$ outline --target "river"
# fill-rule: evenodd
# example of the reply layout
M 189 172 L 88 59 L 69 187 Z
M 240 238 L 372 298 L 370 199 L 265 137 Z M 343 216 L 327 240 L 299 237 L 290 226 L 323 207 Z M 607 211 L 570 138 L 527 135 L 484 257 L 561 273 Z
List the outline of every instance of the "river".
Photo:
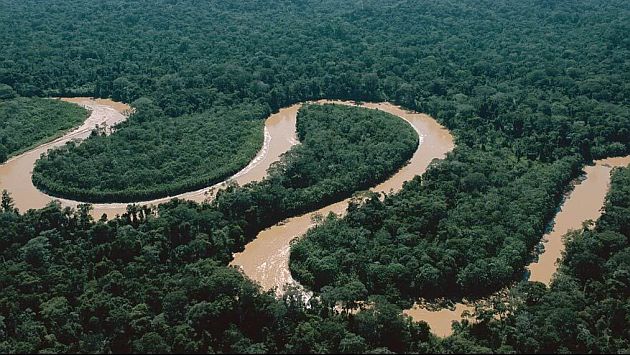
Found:
M 553 230 L 543 236 L 544 252 L 538 256 L 538 260 L 529 264 L 528 269 L 530 274 L 528 280 L 541 282 L 549 286 L 558 268 L 558 263 L 564 250 L 564 243 L 562 237 L 570 231 L 581 229 L 584 222 L 588 220 L 596 221 L 602 213 L 606 195 L 609 189 L 612 169 L 616 167 L 624 167 L 630 165 L 630 156 L 610 158 L 595 161 L 593 165 L 584 167 L 584 176 L 575 182 L 575 187 L 567 196 L 554 220 Z M 451 322 L 462 320 L 464 311 L 472 312 L 474 308 L 471 304 L 457 303 L 454 307 L 433 311 L 416 304 L 410 309 L 403 311 L 415 320 L 423 320 L 429 324 L 433 333 L 443 337 L 452 334 Z
M 81 140 L 87 138 L 96 125 L 101 125 L 105 123 L 110 127 L 125 120 L 131 109 L 128 105 L 108 100 L 85 98 L 63 98 L 64 101 L 76 103 L 90 110 L 91 114 L 80 127 L 53 141 L 42 145 L 15 157 L 0 165 L 0 190 L 7 189 L 11 194 L 15 202 L 15 206 L 21 211 L 40 208 L 55 200 L 59 201 L 62 206 L 74 207 L 83 202 L 50 196 L 38 190 L 32 183 L 32 173 L 35 162 L 41 155 L 50 149 L 61 146 L 71 140 Z M 139 201 L 135 203 L 142 205 L 155 205 L 166 202 L 175 197 L 200 202 L 213 197 L 217 190 L 229 180 L 234 181 L 242 185 L 254 181 L 262 180 L 266 175 L 266 171 L 273 162 L 278 160 L 281 154 L 287 151 L 294 145 L 298 143 L 295 130 L 297 112 L 300 104 L 282 109 L 268 118 L 265 122 L 263 146 L 252 161 L 243 169 L 225 181 L 206 188 L 177 195 L 148 201 Z M 92 216 L 99 219 L 104 213 L 111 217 L 125 213 L 128 203 L 98 203 L 93 205 Z
M 568 195 L 555 219 L 554 229 L 543 237 L 545 249 L 538 259 L 529 266 L 530 280 L 543 282 L 548 285 L 557 269 L 557 262 L 565 248 L 561 237 L 570 230 L 580 228 L 585 220 L 595 220 L 599 217 L 610 182 L 610 173 L 613 167 L 630 165 L 630 156 L 621 158 L 610 158 L 596 161 L 594 165 L 585 167 L 585 176 Z M 62 100 L 79 104 L 91 110 L 91 115 L 80 127 L 59 138 L 13 158 L 0 165 L 0 189 L 6 189 L 10 191 L 17 207 L 22 211 L 32 208 L 40 208 L 54 200 L 59 200 L 63 206 L 75 207 L 81 202 L 50 197 L 35 188 L 31 179 L 33 166 L 36 160 L 49 149 L 60 146 L 73 139 L 85 139 L 96 125 L 105 123 L 110 127 L 126 119 L 126 114 L 131 111 L 129 106 L 109 100 L 82 98 L 67 98 Z M 313 212 L 291 218 L 260 232 L 256 239 L 247 244 L 243 252 L 235 254 L 231 264 L 242 269 L 246 275 L 266 289 L 275 288 L 280 294 L 286 284 L 298 285 L 292 278 L 288 266 L 290 242 L 303 234 L 314 225 L 313 218 L 318 215 L 336 214 L 343 215 L 348 205 L 349 198 Z M 389 103 L 369 103 L 358 105 L 351 102 L 321 100 L 316 103 L 332 103 L 359 106 L 388 112 L 408 122 L 420 136 L 420 143 L 411 160 L 388 180 L 372 188 L 370 191 L 392 193 L 400 190 L 404 182 L 424 173 L 433 159 L 441 159 L 454 148 L 453 138 L 449 132 L 432 118 L 424 114 L 410 112 Z M 298 143 L 295 130 L 297 113 L 302 104 L 296 104 L 271 115 L 265 122 L 263 147 L 249 165 L 228 179 L 243 184 L 264 179 L 268 167 L 294 145 Z M 403 312 L 415 320 L 427 322 L 437 336 L 451 335 L 451 323 L 462 319 L 462 312 L 473 309 L 470 305 L 458 303 L 451 309 L 431 310 L 417 305 Z M 153 200 L 136 202 L 140 204 L 159 204 L 175 197 L 200 202 L 213 197 L 217 189 L 224 185 L 225 181 L 216 185 L 195 191 Z M 110 216 L 125 213 L 127 203 L 94 204 L 93 216 L 100 217 L 104 212 Z

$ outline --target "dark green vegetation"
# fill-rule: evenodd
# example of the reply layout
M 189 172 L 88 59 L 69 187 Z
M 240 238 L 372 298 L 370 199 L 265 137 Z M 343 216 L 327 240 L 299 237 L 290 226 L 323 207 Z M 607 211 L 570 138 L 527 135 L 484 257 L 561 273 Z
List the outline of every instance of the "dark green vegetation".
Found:
M 12 208 L 9 195 L 4 195 L 0 217 L 0 270 L 0 352 L 215 352 L 307 352 L 355 352 L 383 348 L 398 352 L 423 350 L 434 342 L 425 324 L 414 324 L 401 317 L 399 308 L 380 300 L 377 307 L 356 317 L 333 311 L 335 300 L 313 304 L 307 310 L 299 293 L 291 293 L 279 302 L 272 293 L 261 293 L 258 287 L 234 269 L 226 267 L 234 252 L 240 250 L 262 228 L 290 215 L 341 199 L 353 192 L 383 180 L 409 158 L 416 149 L 418 139 L 411 126 L 396 117 L 380 111 L 333 105 L 304 106 L 298 116 L 298 135 L 302 143 L 275 165 L 269 178 L 261 182 L 220 192 L 212 204 L 199 205 L 191 202 L 174 201 L 159 207 L 158 215 L 145 208 L 130 205 L 126 214 L 109 222 L 91 220 L 87 204 L 79 207 L 78 211 L 51 206 L 21 215 Z
M 567 246 L 560 272 L 549 289 L 539 283 L 523 283 L 513 291 L 510 302 L 500 298 L 493 301 L 494 307 L 480 315 L 478 324 L 465 324 L 456 330 L 456 334 L 445 342 L 457 352 L 467 351 L 488 352 L 492 350 L 500 352 L 516 351 L 520 353 L 561 353 L 565 352 L 586 353 L 628 353 L 630 349 L 630 302 L 629 298 L 630 282 L 630 168 L 619 169 L 613 176 L 611 190 L 607 198 L 604 213 L 592 231 L 587 228 L 568 235 Z
M 305 241 L 302 251 L 293 257 L 296 276 L 315 287 L 332 286 L 326 297 L 335 297 L 343 280 L 353 280 L 354 298 L 365 298 L 365 294 L 383 294 L 393 301 L 405 304 L 411 297 L 489 292 L 519 277 L 534 245 L 552 215 L 564 186 L 578 173 L 580 165 L 594 158 L 630 152 L 630 69 L 627 59 L 630 55 L 630 2 L 622 0 L 527 1 L 339 1 L 256 1 L 136 1 L 110 0 L 86 3 L 71 0 L 55 1 L 44 7 L 37 1 L 0 0 L 0 95 L 13 90 L 24 96 L 95 95 L 130 102 L 145 96 L 161 111 L 147 116 L 184 118 L 183 114 L 206 115 L 242 107 L 263 107 L 268 111 L 306 99 L 329 98 L 391 101 L 435 116 L 457 135 L 458 148 L 441 164 L 385 202 L 367 201 L 342 221 L 331 221 L 320 227 L 336 234 Z M 519 327 L 506 327 L 505 339 L 520 339 L 520 344 L 539 339 L 538 349 L 576 350 L 575 345 L 605 342 L 608 324 L 629 330 L 625 315 L 607 307 L 615 297 L 617 277 L 598 281 L 606 287 L 582 289 L 579 280 L 567 291 L 545 291 L 544 305 L 537 303 L 519 319 Z M 267 187 L 231 190 L 217 200 L 216 208 L 197 212 L 207 217 L 203 233 L 218 241 L 213 248 L 222 248 L 221 261 L 237 248 L 224 240 L 241 245 L 261 226 L 288 212 L 290 206 L 266 203 Z M 571 298 L 577 289 L 592 300 L 602 300 L 582 326 L 575 326 L 573 308 L 544 317 L 556 302 L 580 302 Z M 445 342 L 450 350 L 474 350 L 473 333 L 488 334 L 486 346 L 499 348 L 497 332 L 473 328 Z M 335 248 L 342 248 L 370 265 L 344 264 Z M 16 281 L 16 286 L 29 287 L 30 281 L 51 270 L 37 270 Z M 308 243 L 321 245 L 327 251 L 317 263 L 306 263 L 316 255 Z M 149 286 L 149 268 L 134 275 L 136 284 Z M 165 117 L 155 122 L 151 129 L 168 131 L 172 125 Z M 131 160 L 135 154 L 152 154 L 150 149 L 131 152 L 115 159 Z M 28 238 L 36 217 L 17 233 Z M 318 345 L 317 337 L 301 333 L 296 337 Z M 356 245 L 348 245 L 336 235 L 356 238 Z M 181 211 L 195 219 L 196 206 Z M 184 273 L 183 264 L 172 264 L 174 272 Z M 217 325 L 221 313 L 207 312 Z M 558 335 L 560 331 L 581 333 L 576 337 Z M 95 332 L 77 329 L 77 334 L 88 337 Z M 90 168 L 103 173 L 108 168 L 98 164 Z M 109 316 L 112 325 L 129 324 Z M 540 339 L 541 335 L 556 334 L 555 339 Z M 159 250 L 170 256 L 172 245 Z M 334 347 L 309 349 L 332 352 Z M 158 293 L 151 299 L 160 299 L 168 293 Z M 161 142 L 152 142 L 151 149 L 158 149 Z M 293 322 L 302 316 L 286 315 Z M 71 148 L 68 157 L 80 148 Z
M 293 245 L 290 264 L 293 276 L 315 290 L 336 293 L 344 290 L 349 283 L 357 283 L 367 288 L 369 295 L 383 295 L 393 302 L 403 300 L 400 306 L 408 306 L 419 297 L 458 296 L 479 296 L 519 278 L 525 265 L 529 262 L 531 251 L 544 233 L 546 222 L 554 215 L 564 187 L 579 170 L 578 159 L 569 158 L 550 163 L 535 162 L 525 159 L 517 160 L 504 151 L 496 150 L 493 154 L 478 153 L 461 148 L 457 150 L 458 161 L 447 160 L 436 165 L 424 175 L 405 185 L 401 192 L 382 201 L 376 195 L 367 201 L 350 205 L 347 216 L 341 219 L 332 216 Z
M 161 206 L 158 218 L 133 210 L 121 219 L 93 222 L 85 205 L 77 211 L 52 206 L 20 215 L 14 212 L 5 196 L 0 221 L 0 353 L 43 353 L 174 352 L 212 353 L 217 352 L 360 352 L 379 348 L 397 352 L 422 351 L 435 341 L 425 325 L 412 323 L 400 316 L 400 309 L 383 302 L 373 310 L 356 316 L 335 313 L 330 304 L 313 303 L 307 310 L 297 294 L 293 293 L 279 301 L 273 293 L 261 293 L 260 289 L 236 270 L 224 265 L 232 250 L 224 248 L 234 244 L 238 234 L 229 225 L 210 234 L 201 232 L 217 222 L 216 211 L 195 205 L 176 202 Z
M 247 105 L 228 110 L 224 109 L 211 110 L 201 113 L 182 116 L 175 119 L 165 116 L 162 111 L 145 102 L 137 104 L 138 112 L 127 121 L 117 126 L 116 133 L 111 136 L 95 135 L 81 144 L 72 143 L 49 153 L 46 158 L 38 160 L 33 173 L 33 181 L 38 188 L 51 194 L 89 202 L 124 202 L 139 201 L 191 191 L 212 185 L 239 171 L 255 156 L 263 141 L 262 119 L 269 113 L 264 107 Z
M 72 128 L 80 125 L 87 116 L 86 110 L 76 105 L 60 101 L 36 98 L 10 98 L 14 95 L 7 94 L 3 96 L 2 84 L 0 84 L 0 164 L 10 157 L 16 155 L 61 135 Z

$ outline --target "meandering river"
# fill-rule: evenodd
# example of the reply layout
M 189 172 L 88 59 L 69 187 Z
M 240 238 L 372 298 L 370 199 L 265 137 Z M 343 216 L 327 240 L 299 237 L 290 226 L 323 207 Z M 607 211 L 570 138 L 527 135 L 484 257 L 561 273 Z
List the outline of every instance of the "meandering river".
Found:
M 290 243 L 293 239 L 302 235 L 314 225 L 313 217 L 317 215 L 326 215 L 332 212 L 339 215 L 344 215 L 350 199 L 346 199 L 313 212 L 288 219 L 259 233 L 257 237 L 245 247 L 243 252 L 235 254 L 231 265 L 240 267 L 246 275 L 257 282 L 265 289 L 275 288 L 278 293 L 282 292 L 284 285 L 296 283 L 291 276 L 288 266 Z M 406 121 L 415 129 L 420 138 L 420 143 L 416 151 L 408 163 L 386 181 L 370 189 L 375 192 L 395 192 L 401 189 L 405 181 L 411 180 L 414 176 L 422 174 L 434 159 L 441 159 L 454 148 L 453 138 L 448 131 L 428 115 L 408 112 L 401 108 L 388 103 L 366 103 L 358 106 L 374 109 L 379 109 L 397 116 Z M 351 105 L 355 104 L 349 102 L 331 101 L 325 100 L 318 103 L 333 103 Z
M 544 251 L 538 256 L 538 260 L 528 266 L 530 281 L 537 281 L 549 285 L 558 268 L 558 263 L 564 250 L 564 244 L 562 237 L 570 231 L 582 229 L 583 222 L 590 220 L 596 221 L 601 214 L 607 192 L 610 186 L 611 172 L 614 167 L 624 167 L 630 165 L 630 156 L 610 158 L 595 161 L 593 165 L 584 167 L 585 175 L 576 182 L 575 187 L 568 195 L 562 205 L 561 209 L 555 217 L 553 230 L 543 236 Z M 423 320 L 429 324 L 433 333 L 439 336 L 449 336 L 452 332 L 451 325 L 453 321 L 462 321 L 464 311 L 472 312 L 474 308 L 471 304 L 458 303 L 451 309 L 447 308 L 435 311 L 416 305 L 403 312 L 416 320 Z
M 63 206 L 75 207 L 81 202 L 52 197 L 38 190 L 32 183 L 32 171 L 36 160 L 49 149 L 61 146 L 70 140 L 87 138 L 95 126 L 105 124 L 110 127 L 125 120 L 131 108 L 124 104 L 107 100 L 84 98 L 66 98 L 62 100 L 85 106 L 92 113 L 80 127 L 57 139 L 15 157 L 0 165 L 0 190 L 5 189 L 10 191 L 17 207 L 22 211 L 32 208 L 40 208 L 54 200 L 59 200 Z M 543 237 L 545 249 L 537 261 L 529 266 L 531 280 L 549 284 L 557 268 L 557 261 L 564 249 L 561 237 L 570 230 L 580 228 L 585 220 L 598 218 L 610 183 L 610 173 L 613 167 L 630 165 L 630 156 L 621 158 L 612 158 L 596 161 L 594 165 L 585 168 L 585 177 L 566 198 L 561 210 L 556 217 L 553 230 Z M 265 289 L 275 288 L 280 293 L 286 284 L 298 284 L 292 279 L 288 266 L 290 242 L 303 234 L 314 225 L 313 217 L 330 213 L 343 215 L 348 205 L 349 198 L 313 212 L 288 219 L 263 231 L 239 253 L 235 254 L 231 264 L 241 268 L 247 276 L 257 282 Z M 454 148 L 453 138 L 449 132 L 432 118 L 424 114 L 410 112 L 389 103 L 369 103 L 358 105 L 350 102 L 323 100 L 316 103 L 332 103 L 359 106 L 388 112 L 408 122 L 420 136 L 420 144 L 408 163 L 386 181 L 372 188 L 374 192 L 395 192 L 401 189 L 404 182 L 424 173 L 434 159 L 441 159 Z M 265 122 L 263 146 L 250 164 L 224 182 L 199 190 L 149 201 L 140 201 L 136 204 L 158 204 L 176 197 L 201 202 L 213 197 L 217 190 L 228 181 L 235 181 L 241 185 L 263 179 L 269 166 L 294 145 L 298 143 L 296 135 L 296 117 L 301 104 L 296 104 L 271 115 Z M 451 334 L 451 321 L 462 320 L 462 312 L 473 309 L 470 305 L 459 303 L 452 308 L 433 311 L 416 305 L 404 312 L 415 320 L 427 322 L 436 335 L 445 336 Z M 127 203 L 112 203 L 108 204 L 94 204 L 93 216 L 100 217 L 104 212 L 110 216 L 125 213 Z
M 42 154 L 53 148 L 61 146 L 71 140 L 81 140 L 87 138 L 96 125 L 101 125 L 105 123 L 110 127 L 125 120 L 131 109 L 128 105 L 108 100 L 85 98 L 65 98 L 61 100 L 79 104 L 92 112 L 87 120 L 78 128 L 59 138 L 15 157 L 0 165 L 0 190 L 6 189 L 11 193 L 17 208 L 23 212 L 29 209 L 41 208 L 52 201 L 57 200 L 64 206 L 74 207 L 83 202 L 50 196 L 37 189 L 32 182 L 32 173 L 35 162 Z M 166 202 L 175 197 L 200 202 L 213 197 L 217 190 L 229 180 L 234 181 L 242 185 L 254 181 L 262 180 L 266 176 L 266 172 L 271 163 L 278 160 L 281 154 L 287 151 L 298 142 L 295 133 L 296 118 L 300 105 L 294 105 L 283 109 L 268 118 L 265 122 L 263 146 L 254 159 L 243 169 L 225 181 L 206 188 L 173 196 L 152 200 L 135 202 L 141 205 L 155 205 Z M 99 203 L 93 205 L 92 215 L 96 218 L 100 218 L 104 213 L 111 217 L 125 213 L 128 203 Z

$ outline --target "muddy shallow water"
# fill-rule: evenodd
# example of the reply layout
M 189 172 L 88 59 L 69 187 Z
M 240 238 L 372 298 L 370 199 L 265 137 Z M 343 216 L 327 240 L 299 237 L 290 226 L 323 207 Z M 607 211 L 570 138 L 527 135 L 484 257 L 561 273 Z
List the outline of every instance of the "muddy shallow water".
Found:
M 291 241 L 302 235 L 315 224 L 313 217 L 330 213 L 343 215 L 347 207 L 349 199 L 304 215 L 288 219 L 259 233 L 256 239 L 249 243 L 242 253 L 236 253 L 231 264 L 242 269 L 247 276 L 256 281 L 265 289 L 275 288 L 280 295 L 286 285 L 299 285 L 291 276 L 288 266 Z M 531 273 L 530 280 L 549 283 L 558 266 L 556 262 L 564 249 L 561 237 L 570 230 L 581 228 L 583 221 L 590 219 L 595 220 L 599 217 L 610 182 L 610 173 L 613 166 L 625 166 L 630 164 L 630 157 L 612 158 L 596 161 L 594 166 L 586 166 L 584 180 L 569 194 L 555 220 L 555 228 L 550 234 L 546 235 L 545 252 L 539 256 L 539 261 L 531 264 L 529 268 Z M 391 104 L 366 104 L 365 107 L 380 109 L 398 116 L 410 123 L 420 135 L 421 143 L 409 164 L 387 181 L 375 187 L 371 191 L 386 192 L 397 191 L 402 187 L 402 183 L 424 172 L 431 161 L 436 158 L 443 158 L 445 154 L 453 148 L 453 140 L 451 134 L 431 118 L 425 115 L 409 113 Z M 457 303 L 451 308 L 431 310 L 417 304 L 403 312 L 415 320 L 427 322 L 435 335 L 446 336 L 452 334 L 451 325 L 453 321 L 462 321 L 465 310 L 472 313 L 474 306 L 463 303 Z

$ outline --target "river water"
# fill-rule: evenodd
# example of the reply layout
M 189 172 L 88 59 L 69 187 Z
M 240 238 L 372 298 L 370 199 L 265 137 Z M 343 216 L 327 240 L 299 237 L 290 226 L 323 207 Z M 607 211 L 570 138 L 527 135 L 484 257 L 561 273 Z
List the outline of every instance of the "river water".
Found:
M 568 196 L 556 217 L 554 230 L 543 237 L 546 241 L 544 253 L 539 256 L 539 260 L 530 265 L 530 280 L 543 282 L 548 285 L 558 266 L 556 260 L 561 257 L 564 247 L 561 237 L 570 230 L 581 228 L 583 222 L 589 219 L 595 220 L 599 217 L 610 182 L 610 173 L 613 167 L 630 165 L 630 156 L 621 158 L 610 158 L 596 161 L 594 165 L 585 167 L 585 177 Z M 256 281 L 265 289 L 275 288 L 280 295 L 286 285 L 298 285 L 291 276 L 288 266 L 291 241 L 302 235 L 310 228 L 314 226 L 313 217 L 317 215 L 326 215 L 331 212 L 340 215 L 344 214 L 349 200 L 345 200 L 316 211 L 286 220 L 261 232 L 254 240 L 247 245 L 242 253 L 236 253 L 231 264 L 242 269 L 247 276 Z M 423 173 L 432 160 L 443 158 L 453 147 L 453 140 L 451 135 L 433 119 L 425 115 L 409 113 L 394 105 L 382 103 L 364 105 L 364 107 L 383 110 L 398 116 L 410 123 L 420 135 L 421 143 L 413 157 L 408 164 L 390 179 L 371 190 L 378 192 L 395 192 L 401 188 L 403 182 Z M 444 337 L 452 334 L 451 325 L 453 321 L 462 321 L 464 312 L 472 312 L 475 308 L 470 304 L 458 303 L 452 307 L 435 310 L 417 304 L 403 312 L 415 320 L 428 322 L 434 334 Z
M 243 252 L 235 254 L 231 265 L 240 267 L 248 277 L 256 281 L 265 289 L 276 288 L 277 293 L 281 293 L 285 284 L 294 285 L 298 284 L 292 279 L 288 266 L 290 243 L 293 239 L 304 234 L 310 227 L 314 226 L 313 217 L 317 215 L 326 215 L 332 212 L 339 215 L 344 215 L 350 198 L 313 212 L 286 220 L 261 232 L 253 241 L 247 244 Z M 454 148 L 453 138 L 449 132 L 432 118 L 424 114 L 412 113 L 388 103 L 368 103 L 360 106 L 372 109 L 378 109 L 393 114 L 408 122 L 420 136 L 420 144 L 408 164 L 403 167 L 388 180 L 370 190 L 376 192 L 395 192 L 400 190 L 404 182 L 410 180 L 417 175 L 421 175 L 434 159 L 441 159 Z M 325 100 L 318 103 L 333 103 L 351 105 L 353 103 Z
M 87 138 L 96 125 L 106 123 L 108 127 L 125 120 L 131 109 L 128 105 L 110 100 L 83 98 L 65 98 L 61 100 L 78 104 L 90 110 L 90 116 L 80 127 L 57 139 L 15 157 L 0 165 L 0 190 L 6 189 L 11 193 L 17 207 L 21 212 L 30 209 L 41 208 L 52 201 L 57 200 L 64 206 L 75 207 L 81 202 L 67 199 L 52 197 L 38 190 L 32 183 L 32 171 L 36 160 L 49 149 L 61 146 L 72 139 L 81 140 Z M 278 160 L 281 154 L 289 150 L 297 141 L 295 130 L 297 112 L 300 104 L 282 109 L 269 117 L 265 122 L 264 134 L 265 138 L 263 146 L 254 159 L 243 169 L 229 179 L 237 182 L 242 185 L 254 181 L 262 180 L 266 175 L 266 171 L 273 162 Z M 155 205 L 166 202 L 174 197 L 201 202 L 214 196 L 217 189 L 226 183 L 222 182 L 213 186 L 198 190 L 154 200 L 136 202 L 142 205 Z M 104 213 L 111 217 L 126 212 L 127 203 L 93 204 L 92 216 L 99 219 Z
M 610 173 L 613 167 L 630 165 L 629 157 L 602 159 L 585 168 L 585 177 L 567 197 L 560 211 L 556 216 L 553 230 L 543 237 L 545 249 L 537 261 L 529 266 L 530 280 L 549 284 L 557 268 L 557 261 L 565 248 L 561 237 L 570 230 L 581 228 L 584 220 L 595 220 L 599 217 L 610 182 Z M 85 139 L 96 125 L 106 123 L 109 127 L 124 120 L 130 111 L 130 106 L 108 100 L 81 98 L 68 98 L 62 100 L 79 104 L 91 110 L 91 115 L 81 126 L 60 138 L 17 156 L 0 165 L 0 190 L 7 189 L 11 193 L 17 207 L 22 211 L 32 208 L 40 208 L 57 199 L 65 206 L 75 207 L 81 202 L 54 198 L 41 192 L 34 187 L 31 180 L 33 166 L 36 160 L 49 149 L 60 146 L 73 139 Z M 348 205 L 349 198 L 313 212 L 286 220 L 261 232 L 241 253 L 236 253 L 231 264 L 242 269 L 246 275 L 266 289 L 276 288 L 279 294 L 285 285 L 296 285 L 288 269 L 290 242 L 303 234 L 314 225 L 313 217 L 333 213 L 343 215 Z M 454 148 L 453 138 L 447 130 L 429 116 L 410 112 L 389 103 L 367 103 L 359 106 L 374 109 L 379 109 L 397 116 L 406 121 L 415 129 L 420 138 L 420 144 L 410 161 L 388 180 L 374 187 L 372 191 L 389 193 L 399 191 L 405 181 L 423 173 L 434 159 L 441 159 Z M 294 145 L 298 143 L 295 130 L 297 113 L 302 104 L 297 104 L 283 109 L 269 117 L 265 123 L 263 147 L 249 165 L 229 179 L 243 184 L 264 179 L 268 167 Z M 458 303 L 451 309 L 431 310 L 417 305 L 403 312 L 415 320 L 427 322 L 437 336 L 451 335 L 451 322 L 461 320 L 463 311 L 472 311 L 472 306 Z M 137 202 L 139 204 L 159 204 L 175 197 L 201 202 L 212 197 L 225 181 L 211 187 L 161 199 Z M 94 204 L 93 216 L 100 217 L 104 212 L 110 216 L 125 213 L 127 203 L 114 204 Z M 349 102 L 321 100 L 316 103 L 356 104 Z
M 581 229 L 584 221 L 591 220 L 595 221 L 600 217 L 610 183 L 610 174 L 613 167 L 627 166 L 630 162 L 630 156 L 611 158 L 595 161 L 594 165 L 584 167 L 585 174 L 584 179 L 577 183 L 575 187 L 563 204 L 560 211 L 555 217 L 553 230 L 543 237 L 544 252 L 539 256 L 537 261 L 530 264 L 528 268 L 530 273 L 529 280 L 541 282 L 549 285 L 558 266 L 557 261 L 562 255 L 564 248 L 562 237 L 570 231 Z

